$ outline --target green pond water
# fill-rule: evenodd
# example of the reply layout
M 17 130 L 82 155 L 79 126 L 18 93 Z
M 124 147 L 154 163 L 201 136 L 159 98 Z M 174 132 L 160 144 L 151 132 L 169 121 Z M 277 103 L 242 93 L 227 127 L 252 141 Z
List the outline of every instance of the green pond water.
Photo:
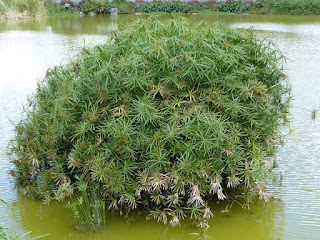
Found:
M 241 15 L 183 15 L 196 21 L 204 20 L 213 24 L 218 21 L 236 28 L 253 28 L 257 37 L 271 39 L 287 58 L 285 68 L 293 89 L 292 126 L 295 130 L 294 137 L 287 137 L 285 146 L 281 147 L 277 156 L 278 167 L 274 172 L 282 176 L 282 181 L 278 176 L 269 182 L 269 192 L 275 197 L 267 203 L 261 202 L 251 206 L 250 211 L 243 209 L 236 202 L 228 213 L 224 211 L 231 203 L 227 201 L 220 203 L 212 202 L 211 209 L 216 216 L 210 221 L 210 228 L 203 234 L 215 239 L 320 239 L 320 120 L 311 121 L 311 112 L 305 111 L 320 107 L 320 17 L 276 16 Z M 45 239 L 77 239 L 81 240 L 116 239 L 175 239 L 179 240 L 194 239 L 198 236 L 191 233 L 201 233 L 201 230 L 193 228 L 190 221 L 185 220 L 180 227 L 175 228 L 152 221 L 145 220 L 145 213 L 137 211 L 127 219 L 109 212 L 107 216 L 107 225 L 97 233 L 87 234 L 75 230 L 72 225 L 72 220 L 62 203 L 52 203 L 48 206 L 42 206 L 42 202 L 28 199 L 15 190 L 13 181 L 8 174 L 10 166 L 9 161 L 4 151 L 13 133 L 12 122 L 16 122 L 23 117 L 23 107 L 27 102 L 27 96 L 33 93 L 37 86 L 37 80 L 43 78 L 47 68 L 65 62 L 79 51 L 81 47 L 105 42 L 112 29 L 121 28 L 123 24 L 129 24 L 135 19 L 144 16 L 120 15 L 116 17 L 106 16 L 84 17 L 51 17 L 39 20 L 0 22 L 0 197 L 13 205 L 12 211 L 0 206 L 0 215 L 7 214 L 0 222 L 9 228 L 24 232 L 32 232 L 32 236 L 50 233 Z M 171 15 L 162 15 L 158 17 L 165 19 Z

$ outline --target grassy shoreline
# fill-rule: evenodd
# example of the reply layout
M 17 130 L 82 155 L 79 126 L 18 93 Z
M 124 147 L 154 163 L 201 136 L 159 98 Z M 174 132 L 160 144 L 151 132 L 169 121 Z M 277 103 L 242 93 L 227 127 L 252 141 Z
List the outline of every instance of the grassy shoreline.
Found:
M 196 14 L 217 15 L 240 14 L 277 15 L 303 15 L 316 16 L 320 15 L 320 1 L 312 0 L 283 0 L 279 1 L 273 0 L 262 0 L 255 2 L 247 2 L 244 9 L 240 1 L 212 2 L 199 2 L 195 3 L 177 2 L 147 2 L 140 4 L 136 4 L 122 0 L 116 0 L 111 3 L 106 0 L 84 0 L 79 6 L 71 5 L 68 9 L 55 3 L 51 0 L 0 0 L 0 20 L 19 19 L 41 18 L 46 16 L 51 17 L 80 16 L 82 13 L 87 14 L 109 14 L 112 8 L 117 8 L 119 14 L 146 14 L 173 13 L 183 13 Z
M 45 16 L 46 10 L 45 6 L 44 1 L 40 0 L 0 0 L 0 19 L 21 19 L 36 18 L 40 18 L 44 16 Z
M 110 8 L 117 8 L 119 14 L 136 13 L 152 13 L 157 12 L 174 13 L 195 13 L 218 14 L 228 14 L 232 13 L 236 14 L 243 13 L 249 14 L 276 15 L 320 15 L 320 1 L 316 0 L 259 0 L 255 2 L 246 2 L 244 6 L 242 4 L 242 0 L 237 1 L 233 0 L 226 0 L 226 2 L 192 2 L 188 3 L 184 2 L 170 2 L 172 1 L 164 2 L 158 2 L 156 1 L 137 4 L 132 3 L 125 0 L 116 0 L 111 3 L 104 0 L 85 0 L 79 10 L 85 13 L 94 13 L 98 14 L 105 13 L 110 13 Z

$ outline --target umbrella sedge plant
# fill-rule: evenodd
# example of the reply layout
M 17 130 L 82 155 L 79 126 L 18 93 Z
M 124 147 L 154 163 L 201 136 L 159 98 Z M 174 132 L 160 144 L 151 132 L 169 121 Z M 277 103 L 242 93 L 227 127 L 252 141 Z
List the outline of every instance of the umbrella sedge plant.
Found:
M 45 77 L 39 84 L 37 91 L 29 100 L 30 106 L 26 111 L 26 117 L 17 124 L 15 130 L 16 134 L 9 148 L 13 167 L 12 174 L 20 190 L 31 197 L 56 200 L 69 199 L 84 199 L 83 193 L 94 195 L 84 206 L 89 215 L 82 219 L 91 219 L 93 211 L 104 216 L 97 208 L 98 201 L 103 201 L 105 208 L 117 210 L 121 213 L 125 210 L 131 211 L 141 206 L 148 210 L 147 218 L 177 226 L 184 217 L 190 217 L 197 226 L 207 228 L 209 219 L 213 216 L 208 204 L 211 199 L 222 201 L 240 193 L 249 202 L 255 195 L 266 200 L 265 183 L 270 175 L 270 169 L 278 146 L 282 139 L 280 128 L 286 123 L 290 100 L 290 88 L 285 80 L 282 68 L 283 57 L 269 41 L 256 38 L 250 30 L 237 30 L 218 25 L 210 26 L 206 22 L 192 23 L 180 17 L 160 22 L 153 19 L 139 20 L 119 31 L 112 32 L 110 39 L 103 45 L 83 49 L 79 56 L 67 64 L 50 69 Z M 94 210 L 87 210 L 92 199 Z M 74 211 L 81 211 L 79 203 Z M 86 190 L 79 188 L 84 182 Z

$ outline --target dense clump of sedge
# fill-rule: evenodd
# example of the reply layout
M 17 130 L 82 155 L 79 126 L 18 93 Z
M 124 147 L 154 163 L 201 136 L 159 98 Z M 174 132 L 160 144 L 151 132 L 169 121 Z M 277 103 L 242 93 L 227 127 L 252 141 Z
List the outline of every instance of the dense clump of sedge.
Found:
M 106 207 L 122 211 L 144 206 L 149 212 L 148 218 L 177 226 L 187 214 L 194 220 L 197 226 L 206 227 L 212 214 L 208 205 L 210 199 L 223 200 L 232 196 L 236 190 L 248 197 L 257 192 L 261 198 L 266 198 L 264 183 L 270 173 L 271 160 L 281 139 L 280 130 L 281 124 L 285 123 L 289 105 L 289 87 L 282 82 L 284 77 L 281 67 L 282 57 L 268 41 L 257 39 L 251 31 L 232 29 L 220 26 L 210 26 L 204 22 L 197 24 L 191 23 L 184 19 L 175 19 L 164 21 L 150 19 L 138 21 L 121 31 L 113 32 L 106 44 L 83 50 L 79 56 L 67 65 L 55 67 L 49 71 L 32 98 L 25 118 L 17 124 L 15 137 L 10 147 L 12 161 L 15 167 L 11 172 L 21 190 L 29 196 L 47 199 L 63 199 L 78 195 L 84 192 L 94 194 L 104 201 Z

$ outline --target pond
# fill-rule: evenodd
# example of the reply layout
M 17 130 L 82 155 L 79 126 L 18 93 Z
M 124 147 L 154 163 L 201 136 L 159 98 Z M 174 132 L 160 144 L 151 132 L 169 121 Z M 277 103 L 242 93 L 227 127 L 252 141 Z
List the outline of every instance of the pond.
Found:
M 212 24 L 218 21 L 236 28 L 253 28 L 257 37 L 271 39 L 287 58 L 285 69 L 290 81 L 294 98 L 291 111 L 291 126 L 294 130 L 294 136 L 287 136 L 285 146 L 281 147 L 277 157 L 278 166 L 275 171 L 277 175 L 269 184 L 269 191 L 275 197 L 267 203 L 259 202 L 249 210 L 242 209 L 239 204 L 226 201 L 219 204 L 212 203 L 211 208 L 215 216 L 210 222 L 211 227 L 203 234 L 218 239 L 319 239 L 320 227 L 320 120 L 311 121 L 311 110 L 320 107 L 320 17 L 274 16 L 242 15 L 214 15 L 198 14 L 196 15 L 183 15 L 196 21 L 205 20 Z M 106 239 L 195 239 L 202 230 L 193 229 L 190 221 L 185 220 L 180 227 L 174 228 L 152 221 L 146 221 L 144 213 L 137 212 L 127 219 L 108 212 L 106 227 L 94 234 L 85 234 L 74 229 L 71 223 L 71 218 L 63 207 L 63 203 L 53 203 L 48 206 L 39 201 L 30 200 L 16 191 L 8 173 L 10 166 L 9 161 L 5 154 L 5 149 L 13 135 L 13 125 L 23 117 L 23 105 L 27 105 L 27 97 L 35 91 L 38 80 L 44 77 L 47 68 L 65 62 L 84 46 L 102 43 L 107 39 L 112 29 L 116 29 L 121 24 L 130 24 L 132 20 L 142 16 L 128 15 L 120 15 L 116 17 L 106 16 L 84 17 L 51 17 L 39 20 L 0 22 L 0 183 L 0 197 L 13 205 L 12 211 L 0 207 L 0 215 L 7 213 L 6 217 L 0 220 L 6 226 L 17 229 L 22 232 L 32 232 L 32 236 L 50 233 L 45 239 L 81 239 L 85 240 Z M 229 212 L 223 211 L 232 204 L 232 208 Z M 168 15 L 161 15 L 160 18 L 168 18 Z

